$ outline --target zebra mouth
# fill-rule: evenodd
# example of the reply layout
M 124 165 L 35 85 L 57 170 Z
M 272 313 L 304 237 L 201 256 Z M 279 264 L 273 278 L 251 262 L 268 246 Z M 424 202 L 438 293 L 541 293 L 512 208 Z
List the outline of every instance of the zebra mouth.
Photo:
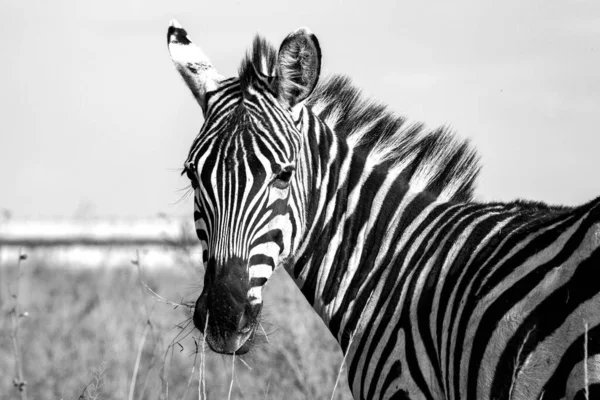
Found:
M 232 333 L 225 338 L 216 338 L 210 334 L 206 336 L 206 341 L 212 351 L 219 354 L 232 355 L 242 355 L 247 353 L 252 348 L 253 342 L 253 335 L 255 331 L 255 327 L 248 327 L 243 329 L 244 332 L 236 332 Z
M 245 354 L 251 349 L 252 345 L 251 337 L 250 337 L 253 331 L 254 330 L 252 330 L 245 334 L 245 338 L 241 344 L 235 352 L 229 353 L 232 354 L 241 355 Z
M 244 354 L 248 352 L 252 346 L 252 335 L 254 331 L 254 327 L 250 326 L 243 329 L 244 333 L 240 332 L 237 334 L 242 335 L 238 339 L 239 345 L 237 349 L 234 353 L 239 355 L 240 354 Z

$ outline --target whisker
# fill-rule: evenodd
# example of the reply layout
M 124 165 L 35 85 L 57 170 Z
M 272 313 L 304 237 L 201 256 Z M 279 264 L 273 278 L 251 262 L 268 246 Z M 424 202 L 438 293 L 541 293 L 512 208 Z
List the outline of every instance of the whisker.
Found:
M 260 326 L 263 332 L 265 338 L 268 344 L 270 344 L 270 342 L 267 334 L 262 324 L 262 323 L 259 322 L 259 326 Z
M 250 370 L 252 370 L 252 366 L 251 368 L 248 363 L 241 357 L 238 357 L 239 360 Z
M 179 192 L 184 191 L 184 192 L 180 197 L 179 199 L 172 203 L 170 204 L 173 205 L 178 205 L 182 203 L 185 200 L 190 197 L 191 193 L 192 195 L 194 191 L 191 185 L 177 190 Z

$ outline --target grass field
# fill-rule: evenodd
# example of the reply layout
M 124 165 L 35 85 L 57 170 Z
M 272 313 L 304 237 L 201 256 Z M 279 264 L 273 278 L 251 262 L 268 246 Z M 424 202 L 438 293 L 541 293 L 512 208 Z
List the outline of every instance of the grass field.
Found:
M 158 302 L 140 283 L 139 271 L 132 264 L 116 269 L 68 269 L 55 265 L 32 264 L 25 260 L 21 266 L 19 301 L 21 311 L 29 314 L 21 320 L 20 331 L 21 351 L 29 399 L 128 399 L 132 390 L 134 399 L 197 399 L 200 356 L 195 356 L 201 336 L 189 324 L 189 310 Z M 342 353 L 334 339 L 284 271 L 277 271 L 265 288 L 264 326 L 269 334 L 269 341 L 242 358 L 248 366 L 236 359 L 231 397 L 237 399 L 330 399 L 342 360 Z M 10 297 L 7 288 L 15 289 L 16 269 L 0 266 L 3 270 L 0 279 L 1 336 L 0 349 L 0 399 L 18 398 L 19 394 L 12 383 L 15 376 L 14 357 L 11 342 Z M 144 279 L 154 291 L 172 301 L 195 301 L 201 290 L 201 273 L 182 268 L 172 271 L 144 271 Z M 232 357 L 217 355 L 207 350 L 205 373 L 206 394 L 209 399 L 227 399 L 232 379 Z M 351 398 L 344 369 L 334 399 Z M 133 389 L 131 385 L 139 350 L 140 360 Z M 140 346 L 145 332 L 144 346 Z

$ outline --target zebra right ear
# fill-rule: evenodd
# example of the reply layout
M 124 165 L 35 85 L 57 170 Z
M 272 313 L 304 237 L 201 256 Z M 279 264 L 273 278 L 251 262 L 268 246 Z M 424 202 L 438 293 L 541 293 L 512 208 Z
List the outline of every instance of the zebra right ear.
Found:
M 278 55 L 275 74 L 274 87 L 279 100 L 282 104 L 291 108 L 306 99 L 311 93 L 317 84 L 320 72 L 321 62 L 321 52 L 318 40 L 307 28 L 300 28 L 288 35 L 281 44 Z

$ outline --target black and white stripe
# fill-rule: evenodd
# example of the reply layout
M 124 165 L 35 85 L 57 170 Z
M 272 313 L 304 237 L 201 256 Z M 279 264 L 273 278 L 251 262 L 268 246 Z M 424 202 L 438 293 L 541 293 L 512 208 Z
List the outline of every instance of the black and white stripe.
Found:
M 473 149 L 445 128 L 431 131 L 392 115 L 384 106 L 365 100 L 346 77 L 332 77 L 315 87 L 311 79 L 320 64 L 320 50 L 315 37 L 305 30 L 291 33 L 278 53 L 262 39 L 256 39 L 253 50 L 240 67 L 240 77 L 222 81 L 208 97 L 205 123 L 185 163 L 196 189 L 195 217 L 206 260 L 244 259 L 253 287 L 263 286 L 275 265 L 283 264 L 347 353 L 348 374 L 354 398 L 445 399 L 574 399 L 584 391 L 584 365 L 590 398 L 600 394 L 600 198 L 578 207 L 560 207 L 525 201 L 506 203 L 477 203 L 472 200 L 473 186 L 479 167 Z M 285 194 L 264 185 L 285 166 L 295 169 Z M 277 81 L 292 76 L 297 93 L 313 93 L 303 104 Z M 260 289 L 249 290 L 252 301 L 260 301 Z M 285 232 L 275 242 L 267 240 L 273 231 Z M 297 68 L 287 75 L 278 72 L 282 68 Z M 282 67 L 282 52 L 291 47 L 295 52 L 286 53 Z

